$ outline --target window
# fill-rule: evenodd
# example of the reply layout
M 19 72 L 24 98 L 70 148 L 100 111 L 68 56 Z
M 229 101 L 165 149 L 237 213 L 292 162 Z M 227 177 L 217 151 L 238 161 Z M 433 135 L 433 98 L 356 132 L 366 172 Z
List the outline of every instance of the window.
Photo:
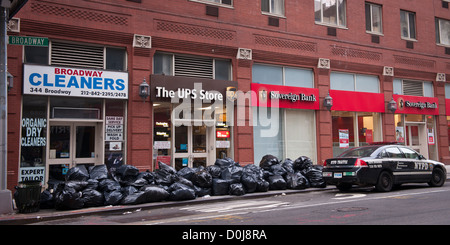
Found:
M 401 32 L 401 36 L 402 38 L 411 39 L 416 39 L 416 28 L 415 17 L 415 13 L 401 10 L 400 13 Z
M 346 0 L 315 0 L 314 6 L 315 8 L 315 22 L 318 23 L 336 26 L 342 27 L 346 27 Z
M 383 33 L 382 28 L 382 7 L 379 5 L 370 3 L 366 3 L 365 6 L 366 27 L 366 31 L 377 34 L 381 34 Z
M 59 66 L 82 67 L 97 69 L 102 69 L 122 71 L 126 71 L 127 67 L 126 56 L 126 50 L 123 48 L 116 48 L 84 44 L 55 41 L 51 41 L 51 45 L 48 47 L 43 47 L 25 46 L 25 63 L 31 64 L 54 65 Z
M 422 81 L 417 81 L 402 79 L 394 79 L 393 84 L 393 90 L 394 94 L 405 95 L 417 96 L 430 97 L 434 97 L 433 89 L 433 85 L 432 82 Z
M 262 157 L 267 154 L 273 155 L 280 159 L 288 158 L 295 159 L 303 155 L 311 158 L 315 163 L 316 157 L 316 135 L 315 110 L 309 110 L 287 109 L 272 107 L 253 107 L 254 162 L 259 163 Z M 303 87 L 314 88 L 314 77 L 312 69 L 307 69 L 261 64 L 253 64 L 252 71 L 252 82 L 256 83 L 283 86 Z
M 211 57 L 206 57 L 183 55 L 164 53 L 156 53 L 154 56 L 154 74 L 162 74 L 174 76 L 183 76 L 204 78 L 222 80 L 232 80 L 231 62 L 230 60 L 210 58 Z
M 252 68 L 252 79 L 254 83 L 268 84 L 275 85 L 283 85 L 288 86 L 301 87 L 314 88 L 314 83 L 313 72 L 309 69 L 303 69 L 299 68 L 278 66 L 259 64 L 254 64 Z
M 268 13 L 276 15 L 284 16 L 284 0 L 261 0 L 261 11 L 265 13 Z
M 364 75 L 347 73 L 331 72 L 330 81 L 331 89 L 336 90 L 355 91 L 360 92 L 364 92 L 379 93 L 379 80 L 377 76 Z
M 410 149 L 401 147 L 400 149 L 404 154 L 406 158 L 413 159 L 420 159 L 418 154 L 414 151 Z
M 254 162 L 259 163 L 264 155 L 269 154 L 276 156 L 280 160 L 288 158 L 295 159 L 301 156 L 307 156 L 316 162 L 316 134 L 315 111 L 311 110 L 305 110 L 259 107 L 253 107 L 253 116 Z
M 389 157 L 390 158 L 404 158 L 404 156 L 397 147 L 390 147 L 385 150 L 387 154 Z
M 382 141 L 382 126 L 381 115 L 380 113 L 364 112 L 334 111 L 332 111 L 332 128 L 333 150 L 333 156 L 338 156 L 349 148 L 367 145 L 374 142 Z
M 450 21 L 448 20 L 447 20 L 436 18 L 436 43 L 446 45 L 450 45 Z

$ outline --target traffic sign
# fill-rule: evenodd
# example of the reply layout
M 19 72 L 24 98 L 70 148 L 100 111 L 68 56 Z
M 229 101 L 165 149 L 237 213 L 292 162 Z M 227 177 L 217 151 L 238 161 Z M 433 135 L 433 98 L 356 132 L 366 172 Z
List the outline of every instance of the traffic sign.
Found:
M 34 46 L 36 46 L 47 47 L 49 43 L 49 39 L 45 37 L 38 37 L 20 36 L 9 36 L 9 44 L 14 45 Z

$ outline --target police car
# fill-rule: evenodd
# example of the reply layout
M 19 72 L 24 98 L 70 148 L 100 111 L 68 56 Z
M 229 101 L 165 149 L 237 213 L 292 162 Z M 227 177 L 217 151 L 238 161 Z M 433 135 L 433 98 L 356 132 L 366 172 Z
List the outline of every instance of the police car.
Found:
M 426 159 L 420 154 L 408 147 L 402 145 L 390 144 L 388 145 L 371 145 L 353 148 L 346 151 L 337 157 L 325 160 L 322 175 L 327 184 L 334 185 L 341 191 L 348 191 L 353 185 L 368 186 L 375 186 L 376 190 L 384 192 L 390 191 L 394 185 L 399 185 L 403 183 L 427 183 L 433 187 L 439 187 L 443 185 L 446 179 L 447 172 L 443 163 Z

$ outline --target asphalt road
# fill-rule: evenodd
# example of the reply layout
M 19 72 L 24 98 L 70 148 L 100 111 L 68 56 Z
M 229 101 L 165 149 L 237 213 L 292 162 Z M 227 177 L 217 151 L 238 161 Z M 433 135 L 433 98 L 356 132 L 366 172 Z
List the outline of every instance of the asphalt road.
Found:
M 131 212 L 123 212 L 94 215 L 35 223 L 34 225 L 168 225 L 181 225 L 183 231 L 190 232 L 184 235 L 195 235 L 189 227 L 196 225 L 208 226 L 213 225 L 223 225 L 237 229 L 237 225 L 439 225 L 450 225 L 450 183 L 446 183 L 442 188 L 432 188 L 425 184 L 407 184 L 387 193 L 376 192 L 373 188 L 356 188 L 347 193 L 342 193 L 335 189 L 313 192 L 285 195 L 279 195 L 262 198 L 242 199 L 220 202 L 199 204 L 147 210 L 135 210 Z

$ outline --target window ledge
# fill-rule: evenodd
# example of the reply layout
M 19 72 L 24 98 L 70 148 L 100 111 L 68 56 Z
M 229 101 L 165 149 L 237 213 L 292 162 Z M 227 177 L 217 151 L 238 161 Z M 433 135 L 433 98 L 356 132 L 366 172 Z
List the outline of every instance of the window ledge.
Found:
M 341 26 L 327 23 L 321 22 L 317 22 L 316 20 L 315 24 L 323 26 L 332 27 L 340 29 L 348 30 L 349 28 L 345 26 Z
M 217 3 L 205 0 L 190 0 L 188 1 L 202 3 L 204 4 L 216 6 L 221 7 L 232 9 L 233 9 L 235 8 L 231 5 L 219 3 Z
M 261 11 L 262 14 L 265 15 L 273 17 L 276 17 L 286 19 L 286 16 L 285 15 L 275 14 L 268 12 Z

